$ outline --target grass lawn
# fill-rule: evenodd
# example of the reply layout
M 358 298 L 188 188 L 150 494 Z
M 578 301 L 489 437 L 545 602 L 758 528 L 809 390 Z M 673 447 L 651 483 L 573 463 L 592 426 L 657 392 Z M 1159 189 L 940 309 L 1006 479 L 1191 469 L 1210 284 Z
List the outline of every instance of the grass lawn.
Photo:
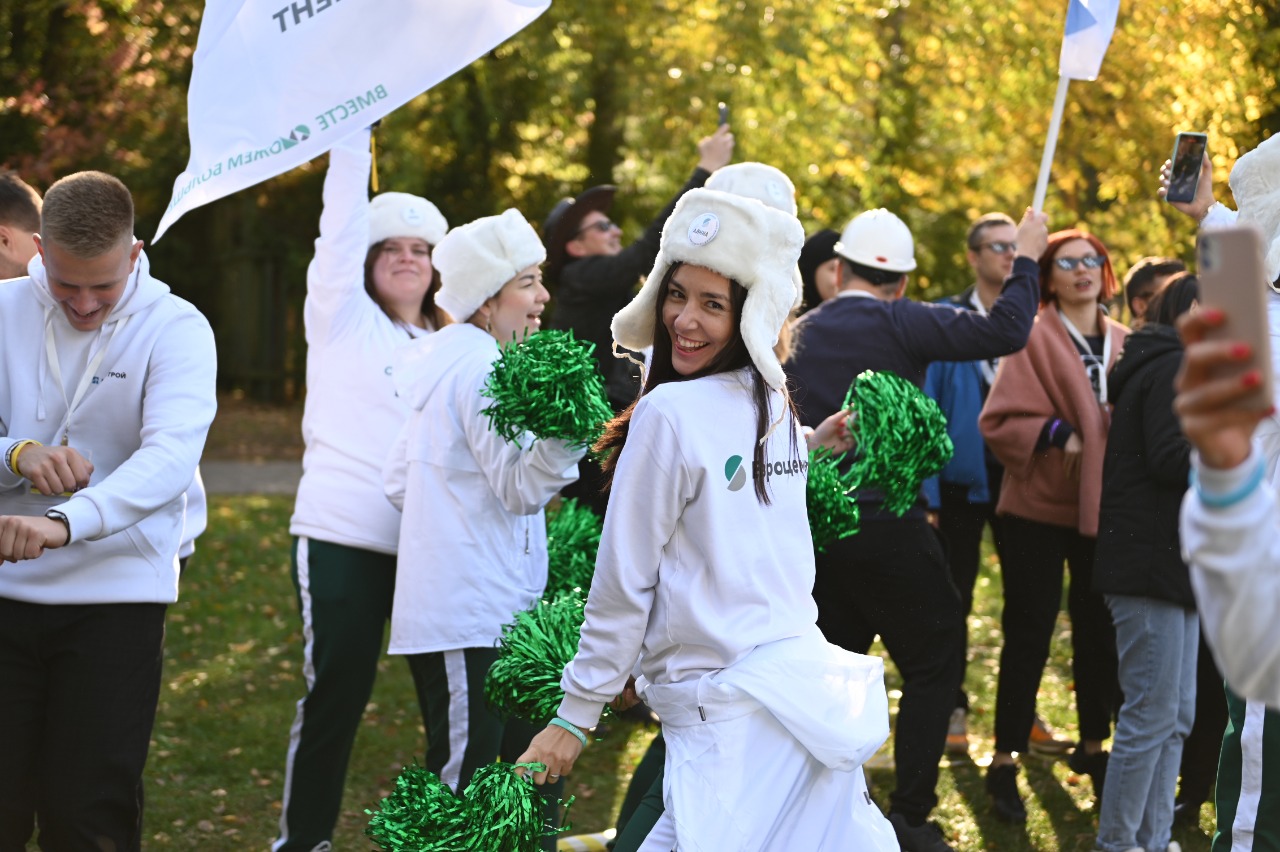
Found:
M 285 750 L 295 702 L 302 694 L 301 647 L 294 595 L 289 576 L 288 498 L 214 497 L 210 503 L 210 525 L 182 581 L 182 600 L 169 610 L 166 662 L 154 740 L 147 771 L 145 847 L 149 849 L 266 850 L 279 818 Z M 976 707 L 971 719 L 972 758 L 944 766 L 935 818 L 958 849 L 1090 850 L 1097 819 L 1090 781 L 1074 777 L 1064 763 L 1029 758 L 1022 782 L 1031 817 L 1024 829 L 998 823 L 989 811 L 980 765 L 992 750 L 992 717 L 999 636 L 1000 582 L 990 563 L 980 578 L 970 630 L 972 645 L 967 683 Z M 407 667 L 394 657 L 385 659 L 359 735 L 348 774 L 343 814 L 334 840 L 337 851 L 372 848 L 361 832 L 368 818 L 362 813 L 388 794 L 401 767 L 424 752 L 424 735 Z M 586 752 L 568 785 L 577 798 L 572 814 L 576 834 L 610 827 L 633 768 L 654 730 L 617 722 L 610 733 Z M 1075 732 L 1065 617 L 1040 694 L 1040 711 L 1060 733 Z M 868 772 L 874 796 L 885 802 L 894 779 L 888 770 Z M 1186 852 L 1209 849 L 1206 832 L 1175 834 Z M 1212 828 L 1212 808 L 1205 806 L 1201 827 Z M 897 688 L 896 674 L 890 669 L 890 690 Z

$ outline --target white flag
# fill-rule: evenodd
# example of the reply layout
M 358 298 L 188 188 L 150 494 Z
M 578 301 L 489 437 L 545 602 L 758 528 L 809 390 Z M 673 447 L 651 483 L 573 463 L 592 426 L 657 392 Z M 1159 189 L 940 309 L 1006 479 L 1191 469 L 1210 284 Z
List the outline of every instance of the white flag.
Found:
M 345 136 L 372 123 L 459 70 L 528 25 L 550 6 L 550 0 L 415 0 L 409 3 L 380 0 L 207 0 L 187 99 L 191 156 L 186 169 L 175 182 L 172 199 L 161 220 L 153 243 L 185 212 L 285 172 L 324 153 Z
M 1059 75 L 1066 78 L 1092 81 L 1096 79 L 1114 31 L 1119 7 L 1119 0 L 1069 0 L 1069 5 L 1063 42 L 1060 57 Z

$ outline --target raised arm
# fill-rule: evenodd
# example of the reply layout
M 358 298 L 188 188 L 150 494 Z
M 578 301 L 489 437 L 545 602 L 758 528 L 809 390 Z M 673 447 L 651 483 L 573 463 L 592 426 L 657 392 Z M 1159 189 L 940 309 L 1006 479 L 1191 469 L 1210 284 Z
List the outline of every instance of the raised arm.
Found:
M 371 166 L 370 130 L 365 128 L 342 140 L 331 150 L 323 190 L 323 207 L 320 219 L 320 233 L 315 242 L 315 252 L 307 271 L 307 293 L 304 311 L 306 337 L 309 345 L 322 343 L 346 322 L 378 309 L 364 291 L 364 264 L 368 249 L 369 225 L 369 206 L 368 183 Z

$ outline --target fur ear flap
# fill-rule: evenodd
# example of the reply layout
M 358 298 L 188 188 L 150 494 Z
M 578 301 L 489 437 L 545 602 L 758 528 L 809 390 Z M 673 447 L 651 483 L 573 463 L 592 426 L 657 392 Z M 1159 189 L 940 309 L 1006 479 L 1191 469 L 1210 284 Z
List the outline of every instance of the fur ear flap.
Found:
M 1267 283 L 1274 283 L 1280 275 L 1280 135 L 1274 135 L 1237 160 L 1228 179 L 1239 213 L 1238 224 L 1249 224 L 1261 230 L 1264 242 Z

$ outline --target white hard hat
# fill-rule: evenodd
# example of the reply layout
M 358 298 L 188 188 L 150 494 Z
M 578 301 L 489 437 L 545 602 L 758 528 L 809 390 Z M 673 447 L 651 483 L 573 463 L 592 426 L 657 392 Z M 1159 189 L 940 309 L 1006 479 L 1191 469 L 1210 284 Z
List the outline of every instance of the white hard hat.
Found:
M 834 249 L 837 254 L 851 261 L 868 267 L 894 272 L 906 273 L 915 269 L 914 242 L 909 227 L 897 216 L 883 207 L 861 213 L 848 223 Z

